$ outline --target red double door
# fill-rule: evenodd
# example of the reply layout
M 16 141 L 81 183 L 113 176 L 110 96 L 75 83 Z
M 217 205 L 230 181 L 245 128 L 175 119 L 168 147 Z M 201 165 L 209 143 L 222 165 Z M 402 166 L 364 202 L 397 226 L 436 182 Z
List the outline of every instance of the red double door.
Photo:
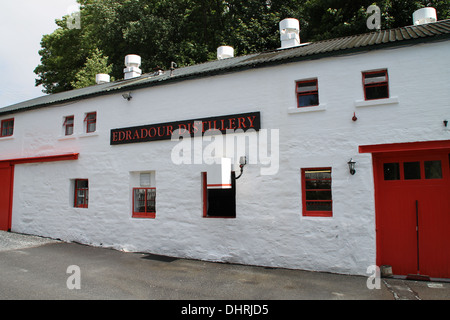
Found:
M 0 230 L 5 231 L 9 230 L 11 227 L 11 221 L 12 199 L 12 195 L 13 177 L 14 167 L 8 162 L 0 162 Z
M 373 154 L 376 192 L 377 265 L 390 265 L 394 274 L 399 275 L 426 275 L 433 278 L 450 278 L 450 168 L 449 159 L 450 150 L 429 150 L 425 151 L 384 153 Z

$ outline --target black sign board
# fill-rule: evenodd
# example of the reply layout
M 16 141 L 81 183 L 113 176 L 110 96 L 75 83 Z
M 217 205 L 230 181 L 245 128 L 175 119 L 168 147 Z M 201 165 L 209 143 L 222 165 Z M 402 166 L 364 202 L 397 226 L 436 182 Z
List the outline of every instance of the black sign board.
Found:
M 111 130 L 110 143 L 112 145 L 135 143 L 163 140 L 170 140 L 174 131 L 180 135 L 184 136 L 188 133 L 192 137 L 198 136 L 209 130 L 217 130 L 223 133 L 235 132 L 233 130 L 241 130 L 245 131 L 252 129 L 256 131 L 260 130 L 260 112 L 247 113 L 196 119 L 156 124 L 125 128 Z

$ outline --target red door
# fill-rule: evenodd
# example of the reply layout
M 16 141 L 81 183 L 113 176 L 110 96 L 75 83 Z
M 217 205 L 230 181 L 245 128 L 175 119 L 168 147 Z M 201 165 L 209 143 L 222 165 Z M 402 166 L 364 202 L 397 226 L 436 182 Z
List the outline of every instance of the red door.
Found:
M 377 265 L 391 265 L 393 273 L 397 275 L 406 275 L 415 274 L 425 275 L 435 278 L 450 278 L 450 177 L 449 150 L 443 151 L 430 151 L 374 154 L 374 164 L 376 187 Z
M 9 162 L 5 163 L 0 163 L 0 230 L 7 231 L 11 228 L 11 221 L 12 195 L 13 167 Z

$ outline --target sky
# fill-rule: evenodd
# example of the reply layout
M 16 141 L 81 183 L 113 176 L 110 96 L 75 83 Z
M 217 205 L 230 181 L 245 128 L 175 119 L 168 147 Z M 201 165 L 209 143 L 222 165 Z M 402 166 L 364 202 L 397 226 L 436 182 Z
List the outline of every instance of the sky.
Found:
M 40 42 L 43 35 L 52 33 L 57 27 L 55 20 L 76 10 L 77 0 L 2 0 L 0 15 L 0 108 L 24 101 L 44 95 L 42 86 L 35 87 L 35 80 L 37 77 L 33 71 L 40 62 L 40 57 L 38 53 L 40 49 Z

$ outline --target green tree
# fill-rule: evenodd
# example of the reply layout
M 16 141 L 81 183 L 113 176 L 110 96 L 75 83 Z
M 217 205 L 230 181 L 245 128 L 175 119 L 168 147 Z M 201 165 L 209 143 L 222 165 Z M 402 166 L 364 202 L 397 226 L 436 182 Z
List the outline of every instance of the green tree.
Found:
M 96 84 L 95 79 L 96 74 L 102 73 L 109 74 L 112 72 L 112 64 L 108 65 L 108 57 L 103 56 L 102 52 L 96 47 L 87 59 L 85 64 L 83 68 L 78 71 L 74 76 L 75 80 L 71 82 L 72 88 L 82 88 Z
M 59 28 L 49 35 L 44 35 L 41 41 L 42 48 L 39 52 L 41 59 L 41 64 L 36 67 L 34 71 L 38 76 L 36 82 L 36 86 L 43 85 L 44 88 L 43 93 L 54 93 L 74 89 L 71 85 L 75 75 L 85 62 L 80 35 L 80 30 L 76 29 L 69 30 L 66 26 L 66 18 L 55 21 Z
M 150 72 L 156 67 L 168 69 L 174 60 L 180 67 L 215 59 L 217 46 L 229 45 L 234 47 L 237 55 L 276 49 L 280 46 L 278 26 L 279 21 L 285 18 L 296 18 L 300 21 L 302 42 L 315 41 L 368 32 L 366 25 L 367 15 L 366 10 L 369 5 L 376 4 L 382 9 L 382 29 L 393 28 L 412 24 L 412 13 L 417 9 L 428 5 L 436 7 L 440 20 L 450 18 L 450 6 L 447 0 L 440 1 L 424 0 L 360 0 L 356 1 L 336 0 L 309 0 L 305 1 L 289 0 L 91 0 L 77 0 L 81 7 L 81 29 L 72 29 L 67 26 L 67 16 L 57 21 L 58 29 L 50 35 L 43 36 L 41 43 L 41 64 L 34 69 L 37 76 L 36 85 L 43 85 L 45 93 L 54 93 L 72 89 L 76 86 L 82 86 L 91 82 L 83 82 L 79 79 L 89 77 L 87 61 L 96 48 L 102 54 L 99 59 L 108 57 L 111 69 L 110 75 L 118 79 L 123 78 L 124 58 L 127 54 L 139 54 L 142 58 L 142 68 L 144 72 Z

